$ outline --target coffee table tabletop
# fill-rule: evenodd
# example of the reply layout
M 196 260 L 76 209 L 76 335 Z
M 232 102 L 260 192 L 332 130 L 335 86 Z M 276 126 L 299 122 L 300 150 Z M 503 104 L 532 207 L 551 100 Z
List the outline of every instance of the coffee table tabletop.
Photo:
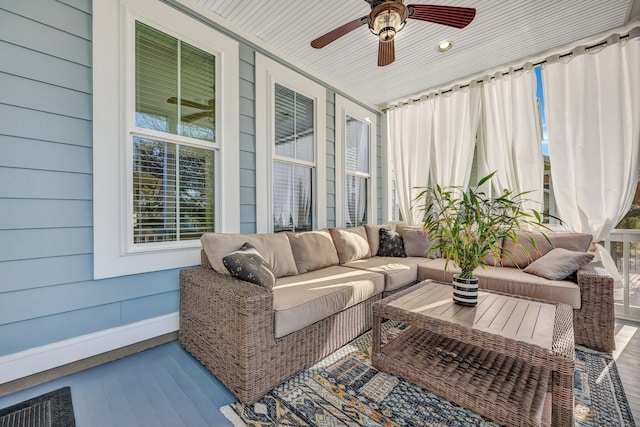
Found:
M 547 391 L 551 388 L 551 414 L 546 416 L 556 425 L 573 425 L 573 374 L 575 363 L 572 317 L 572 309 L 567 305 L 550 303 L 480 290 L 478 306 L 464 307 L 453 303 L 451 285 L 427 280 L 373 304 L 374 321 L 373 328 L 372 359 L 373 365 L 385 371 L 401 376 L 451 400 L 497 421 L 509 424 L 536 425 L 543 424 Z M 390 319 L 411 325 L 408 331 L 384 346 L 381 345 L 380 327 L 382 319 Z M 509 358 L 505 361 L 496 362 L 498 356 Z M 464 372 L 457 375 L 453 367 Z

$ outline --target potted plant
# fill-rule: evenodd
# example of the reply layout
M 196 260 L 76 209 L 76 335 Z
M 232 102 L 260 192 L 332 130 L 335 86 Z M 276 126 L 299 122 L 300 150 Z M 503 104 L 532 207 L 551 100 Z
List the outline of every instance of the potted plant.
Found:
M 524 227 L 533 226 L 538 228 L 549 229 L 542 222 L 542 215 L 536 210 L 524 210 L 522 204 L 528 192 L 516 193 L 506 190 L 492 199 L 479 188 L 492 179 L 495 171 L 480 180 L 475 188 L 465 189 L 459 186 L 445 187 L 438 186 L 422 188 L 415 201 L 424 213 L 423 227 L 434 243 L 429 249 L 428 256 L 438 251 L 445 260 L 445 272 L 451 262 L 459 267 L 461 272 L 454 276 L 454 287 L 453 298 L 455 303 L 467 306 L 476 306 L 478 297 L 478 279 L 472 275 L 476 267 L 488 265 L 485 258 L 490 254 L 496 259 L 500 257 L 501 247 L 496 244 L 504 239 L 517 242 L 516 230 Z M 537 251 L 536 242 L 530 238 L 530 242 Z

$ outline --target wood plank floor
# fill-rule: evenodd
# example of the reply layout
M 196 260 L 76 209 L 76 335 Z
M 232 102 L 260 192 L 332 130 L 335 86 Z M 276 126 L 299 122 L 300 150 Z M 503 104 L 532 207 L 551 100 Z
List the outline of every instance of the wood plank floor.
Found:
M 629 404 L 634 416 L 635 424 L 640 426 L 640 323 L 636 322 L 617 320 L 616 325 L 616 350 L 613 355 L 616 360 L 616 364 L 622 380 Z
M 165 426 L 169 427 L 192 426 L 227 426 L 231 425 L 219 411 L 220 407 L 235 401 L 234 396 L 212 375 L 179 345 L 177 340 L 142 352 L 18 392 L 0 398 L 0 409 L 61 387 L 70 386 L 77 427 L 128 427 Z
M 0 398 L 0 409 L 64 386 L 71 388 L 77 427 L 150 426 L 227 426 L 231 424 L 219 413 L 219 408 L 234 401 L 233 395 L 212 375 L 179 346 L 178 342 L 174 341 L 131 356 L 44 383 Z M 614 355 L 636 423 L 640 427 L 640 323 L 619 321 L 616 327 L 617 333 L 616 340 L 618 349 Z

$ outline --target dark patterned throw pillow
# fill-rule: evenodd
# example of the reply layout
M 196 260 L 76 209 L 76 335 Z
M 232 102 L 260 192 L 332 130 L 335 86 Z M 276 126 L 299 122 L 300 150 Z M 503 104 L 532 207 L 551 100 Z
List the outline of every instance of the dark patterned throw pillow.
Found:
M 260 254 L 254 246 L 245 241 L 241 248 L 225 256 L 222 260 L 224 265 L 229 271 L 233 277 L 246 281 L 251 282 L 264 287 L 272 291 L 275 284 L 276 278 L 266 261 Z
M 407 256 L 405 251 L 403 239 L 398 233 L 384 228 L 380 228 L 379 232 L 380 238 L 380 244 L 377 256 L 400 257 L 405 257 Z

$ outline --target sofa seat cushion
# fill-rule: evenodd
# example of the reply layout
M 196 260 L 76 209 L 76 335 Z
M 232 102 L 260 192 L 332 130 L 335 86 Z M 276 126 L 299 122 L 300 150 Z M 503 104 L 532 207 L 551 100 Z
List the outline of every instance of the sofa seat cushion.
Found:
M 425 262 L 425 258 L 419 257 L 407 257 L 403 258 L 393 257 L 383 257 L 377 256 L 367 259 L 362 259 L 345 264 L 344 266 L 372 272 L 379 273 L 384 275 L 384 291 L 391 291 L 400 288 L 417 280 L 417 266 Z
M 273 294 L 275 317 L 275 336 L 278 338 L 301 329 L 334 314 L 363 301 L 382 292 L 384 288 L 384 276 L 378 273 L 339 266 L 333 266 L 294 276 L 278 278 L 274 287 Z
M 473 273 L 479 280 L 479 288 L 497 291 L 513 295 L 529 297 L 555 302 L 565 303 L 576 309 L 580 309 L 581 305 L 580 290 L 578 285 L 574 282 L 566 280 L 550 280 L 530 274 L 516 268 L 487 266 L 477 268 Z M 461 271 L 450 263 L 446 272 L 444 272 L 445 259 L 441 259 L 429 260 L 418 268 L 418 280 L 430 279 L 450 283 L 453 275 Z

